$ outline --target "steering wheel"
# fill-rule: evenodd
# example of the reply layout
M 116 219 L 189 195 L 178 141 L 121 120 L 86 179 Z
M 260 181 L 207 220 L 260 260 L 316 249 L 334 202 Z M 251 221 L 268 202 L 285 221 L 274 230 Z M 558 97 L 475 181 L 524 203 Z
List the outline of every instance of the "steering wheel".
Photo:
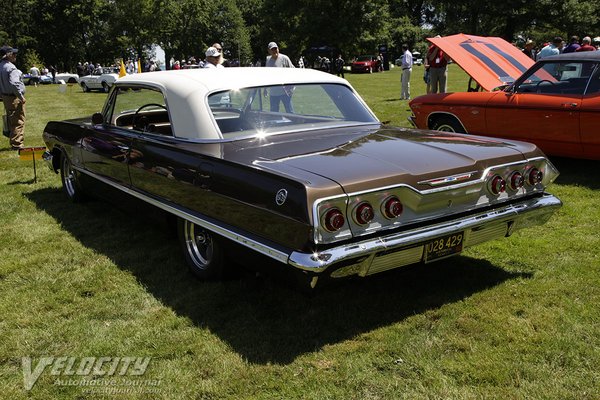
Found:
M 536 84 L 535 88 L 537 93 L 538 92 L 539 94 L 539 88 L 540 84 L 544 83 L 542 82 L 547 82 L 551 84 L 552 85 L 554 85 L 554 83 L 548 80 L 544 79 L 545 80 L 541 80 Z
M 139 113 L 144 109 L 148 107 L 156 107 L 161 108 L 167 111 L 166 106 L 156 103 L 149 103 L 141 106 L 137 109 L 133 116 L 132 121 L 132 126 L 138 130 L 147 131 L 148 125 L 148 121 L 147 117 L 143 116 L 139 117 Z

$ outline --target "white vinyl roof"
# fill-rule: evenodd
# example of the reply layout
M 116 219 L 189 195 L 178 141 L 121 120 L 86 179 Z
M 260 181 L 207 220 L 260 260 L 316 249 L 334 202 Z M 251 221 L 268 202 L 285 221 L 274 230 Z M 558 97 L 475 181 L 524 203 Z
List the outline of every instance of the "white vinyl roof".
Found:
M 208 103 L 208 95 L 218 91 L 283 84 L 328 83 L 335 83 L 350 86 L 347 81 L 330 74 L 318 70 L 295 68 L 258 68 L 240 67 L 234 68 L 171 70 L 128 75 L 118 79 L 115 83 L 116 86 L 136 84 L 151 86 L 160 89 L 165 96 L 171 119 L 172 128 L 176 137 L 192 139 L 221 139 L 222 137 L 215 125 Z

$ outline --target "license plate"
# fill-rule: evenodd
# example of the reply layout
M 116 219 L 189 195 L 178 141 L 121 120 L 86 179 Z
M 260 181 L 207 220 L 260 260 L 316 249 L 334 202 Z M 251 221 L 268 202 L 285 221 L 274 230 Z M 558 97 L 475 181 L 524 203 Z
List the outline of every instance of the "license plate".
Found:
M 435 239 L 425 244 L 424 249 L 424 261 L 425 263 L 452 256 L 461 252 L 463 247 L 464 232 L 459 232 Z

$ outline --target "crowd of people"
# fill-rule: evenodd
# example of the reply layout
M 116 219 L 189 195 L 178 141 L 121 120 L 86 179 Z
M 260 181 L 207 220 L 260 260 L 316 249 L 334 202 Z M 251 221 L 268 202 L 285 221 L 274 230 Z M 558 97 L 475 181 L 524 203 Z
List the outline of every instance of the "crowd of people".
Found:
M 526 41 L 523 49 L 523 53 L 533 60 L 537 61 L 552 55 L 557 55 L 563 53 L 567 53 L 589 51 L 596 51 L 600 50 L 600 37 L 595 37 L 593 40 L 590 36 L 586 36 L 581 39 L 575 35 L 570 38 L 568 45 L 561 36 L 554 37 L 551 42 L 543 43 L 541 46 L 537 47 L 535 42 L 531 40 Z

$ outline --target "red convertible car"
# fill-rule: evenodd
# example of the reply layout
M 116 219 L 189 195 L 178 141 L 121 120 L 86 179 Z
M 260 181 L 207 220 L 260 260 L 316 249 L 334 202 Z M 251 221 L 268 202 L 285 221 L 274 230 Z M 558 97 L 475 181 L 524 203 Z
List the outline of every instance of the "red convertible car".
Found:
M 409 119 L 418 128 L 498 137 L 532 142 L 549 155 L 589 159 L 600 159 L 600 137 L 597 133 L 600 125 L 600 52 L 578 52 L 549 57 L 537 62 L 511 83 L 511 75 L 524 68 L 523 59 L 518 57 L 518 50 L 511 45 L 505 48 L 479 40 L 484 38 L 461 36 L 466 39 L 461 43 L 457 43 L 459 34 L 454 36 L 454 41 L 437 38 L 436 44 L 441 47 L 476 80 L 479 86 L 487 91 L 432 94 L 418 97 L 409 103 L 413 114 Z M 496 51 L 487 51 L 494 47 Z
M 380 62 L 376 56 L 372 55 L 365 55 L 359 57 L 351 63 L 351 72 L 354 73 L 364 73 L 362 72 L 370 73 L 379 71 Z

